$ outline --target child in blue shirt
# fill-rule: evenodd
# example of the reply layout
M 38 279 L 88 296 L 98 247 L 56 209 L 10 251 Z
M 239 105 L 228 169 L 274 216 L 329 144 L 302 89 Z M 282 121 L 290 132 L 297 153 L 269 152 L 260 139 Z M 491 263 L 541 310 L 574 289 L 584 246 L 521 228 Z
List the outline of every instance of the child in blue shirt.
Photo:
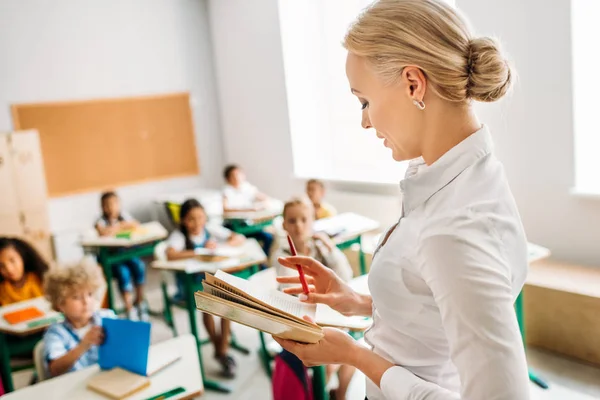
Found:
M 98 363 L 98 346 L 104 341 L 104 332 L 102 328 L 102 318 L 117 318 L 112 310 L 99 309 L 100 302 L 96 295 L 103 281 L 99 266 L 92 262 L 87 260 L 72 266 L 51 269 L 45 276 L 44 284 L 45 294 L 55 310 L 62 312 L 65 318 L 63 322 L 52 325 L 44 335 L 44 356 L 47 370 L 52 377 L 81 369 Z

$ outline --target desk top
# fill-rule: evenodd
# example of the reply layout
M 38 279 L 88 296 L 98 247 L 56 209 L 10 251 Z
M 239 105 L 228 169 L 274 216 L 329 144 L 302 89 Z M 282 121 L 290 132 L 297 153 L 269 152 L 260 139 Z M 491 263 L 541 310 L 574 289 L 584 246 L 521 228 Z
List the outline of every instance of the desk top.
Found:
M 332 240 L 337 244 L 345 242 L 363 234 L 376 230 L 380 228 L 379 222 L 355 213 L 343 213 L 335 216 L 315 221 L 313 228 L 315 232 L 325 232 L 329 234 L 340 232 Z
M 112 236 L 99 236 L 95 230 L 91 230 L 82 235 L 80 242 L 81 245 L 85 247 L 130 247 L 144 244 L 164 239 L 168 236 L 168 231 L 157 221 L 141 224 L 137 229 L 138 233 L 134 232 L 130 238 L 119 238 Z
M 189 274 L 204 272 L 214 273 L 220 270 L 230 273 L 236 272 L 257 264 L 267 263 L 267 257 L 258 242 L 254 239 L 246 239 L 244 243 L 239 247 L 221 246 L 223 248 L 234 251 L 236 249 L 240 250 L 239 255 L 221 261 L 211 262 L 207 262 L 197 259 L 175 260 L 177 261 L 157 260 L 150 265 L 155 269 L 185 272 Z
M 39 297 L 32 299 L 0 307 L 0 332 L 20 336 L 24 336 L 43 331 L 50 325 L 55 322 L 63 319 L 62 315 L 52 309 L 50 303 L 43 297 Z M 30 307 L 36 307 L 45 314 L 38 318 L 12 325 L 7 322 L 2 316 L 6 313 L 17 311 Z
M 282 214 L 283 208 L 283 204 L 280 200 L 274 199 L 267 199 L 264 209 L 256 211 L 245 211 L 227 212 L 223 214 L 223 220 L 248 220 L 256 222 L 272 219 Z
M 151 383 L 149 387 L 127 398 L 127 400 L 142 400 L 165 392 L 180 386 L 187 390 L 168 400 L 189 399 L 200 395 L 204 391 L 195 339 L 190 333 L 150 346 L 150 353 L 176 352 L 181 354 L 181 359 L 154 374 L 151 378 Z M 16 391 L 2 397 L 3 400 L 27 400 L 34 399 L 61 400 L 65 399 L 74 400 L 106 400 L 107 398 L 86 388 L 87 382 L 100 371 L 98 364 L 82 370 L 62 375 Z

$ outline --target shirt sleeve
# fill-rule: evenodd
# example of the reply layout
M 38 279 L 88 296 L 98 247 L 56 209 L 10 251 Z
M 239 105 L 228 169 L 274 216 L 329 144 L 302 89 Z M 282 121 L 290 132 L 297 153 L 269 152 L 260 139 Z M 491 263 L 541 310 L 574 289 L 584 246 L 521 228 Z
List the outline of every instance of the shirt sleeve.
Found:
M 205 227 L 208 231 L 210 236 L 218 241 L 223 242 L 227 241 L 232 235 L 232 231 L 219 224 L 209 224 Z
M 514 301 L 511 280 L 511 269 L 504 256 L 502 239 L 494 237 L 493 229 L 485 221 L 472 217 L 436 224 L 438 228 L 426 229 L 421 238 L 418 250 L 423 278 L 429 287 L 440 310 L 443 325 L 449 344 L 451 358 L 459 373 L 461 385 L 461 393 L 453 393 L 432 383 L 425 381 L 399 366 L 388 369 L 381 378 L 380 386 L 387 399 L 430 400 L 484 399 L 497 400 L 529 400 L 528 375 L 523 344 L 513 306 Z
M 177 230 L 174 230 L 169 236 L 167 240 L 167 247 L 172 249 L 176 251 L 181 251 L 185 250 L 185 237 L 181 231 Z
M 48 361 L 51 361 L 59 358 L 65 355 L 68 351 L 68 350 L 64 341 L 57 329 L 58 325 L 54 325 L 48 329 L 43 338 L 44 344 L 45 359 Z

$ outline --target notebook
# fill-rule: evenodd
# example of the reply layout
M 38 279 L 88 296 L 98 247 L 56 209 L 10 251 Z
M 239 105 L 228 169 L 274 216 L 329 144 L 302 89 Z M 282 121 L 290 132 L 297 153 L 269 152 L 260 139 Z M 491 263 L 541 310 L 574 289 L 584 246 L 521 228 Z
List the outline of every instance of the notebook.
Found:
M 33 306 L 22 309 L 10 312 L 3 314 L 3 318 L 10 324 L 12 325 L 42 317 L 45 315 L 43 311 L 36 307 Z
M 181 358 L 181 355 L 176 352 L 167 352 L 153 351 L 152 355 L 148 355 L 151 341 L 151 324 L 146 322 L 125 320 L 123 319 L 103 319 L 102 323 L 105 335 L 105 341 L 99 348 L 99 364 L 101 369 L 106 370 L 118 367 L 143 376 L 150 376 Z
M 120 400 L 130 396 L 135 393 L 144 389 L 150 385 L 150 379 L 146 377 L 138 375 L 120 368 L 114 368 L 114 369 L 103 371 L 94 376 L 88 381 L 87 388 L 103 395 L 111 399 Z
M 214 276 L 207 273 L 202 283 L 204 291 L 195 293 L 196 307 L 200 310 L 271 334 L 283 338 L 305 343 L 317 343 L 323 336 L 322 326 L 330 326 L 363 330 L 369 326 L 370 322 L 361 317 L 345 317 L 327 306 L 319 307 L 313 304 L 307 304 L 302 302 L 295 297 L 273 289 L 266 289 L 257 284 L 218 270 Z M 312 323 L 304 320 L 302 316 L 308 316 L 318 323 Z

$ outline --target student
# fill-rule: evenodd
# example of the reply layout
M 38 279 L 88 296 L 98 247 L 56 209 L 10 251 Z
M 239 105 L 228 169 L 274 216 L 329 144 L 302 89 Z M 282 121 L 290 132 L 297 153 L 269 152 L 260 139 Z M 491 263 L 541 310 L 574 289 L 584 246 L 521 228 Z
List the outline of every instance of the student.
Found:
M 331 217 L 337 214 L 336 210 L 333 206 L 328 203 L 324 201 L 325 191 L 325 187 L 323 182 L 319 180 L 315 179 L 309 179 L 306 185 L 306 192 L 308 196 L 312 203 L 315 210 L 315 219 L 319 220 L 320 219 Z
M 325 266 L 333 271 L 346 282 L 352 279 L 353 271 L 344 253 L 338 249 L 328 236 L 324 234 L 314 234 L 312 226 L 314 221 L 314 210 L 310 201 L 297 198 L 289 201 L 284 205 L 283 214 L 283 227 L 289 234 L 299 255 L 311 257 L 321 262 Z M 352 366 L 346 365 L 340 366 L 331 364 L 327 366 L 327 379 L 337 370 L 339 383 L 338 388 L 332 393 L 335 399 L 345 399 L 347 390 L 355 370 Z M 278 276 L 296 276 L 297 272 L 283 266 L 275 261 L 274 266 Z M 281 257 L 288 257 L 292 255 L 287 244 L 283 247 L 279 248 L 276 252 L 275 260 Z M 279 284 L 281 289 L 288 285 Z
M 170 260 L 187 259 L 195 256 L 195 250 L 201 248 L 216 249 L 219 242 L 234 246 L 239 246 L 245 241 L 244 236 L 235 233 L 221 226 L 207 226 L 207 216 L 201 204 L 196 199 L 188 199 L 182 205 L 180 211 L 180 229 L 172 232 L 167 241 L 166 257 Z M 221 319 L 221 332 L 217 334 L 214 318 L 210 314 L 203 313 L 203 321 L 215 350 L 215 357 L 221 365 L 223 376 L 230 378 L 235 376 L 236 363 L 233 357 L 228 353 L 231 325 L 229 320 Z M 177 276 L 178 293 L 177 297 L 183 297 L 183 284 L 179 276 Z M 196 274 L 195 280 L 199 283 L 204 278 L 204 274 Z
M 224 171 L 224 176 L 226 184 L 223 190 L 223 213 L 239 211 L 257 211 L 264 208 L 264 203 L 269 197 L 262 193 L 254 186 L 247 181 L 243 170 L 238 165 L 227 165 Z M 271 233 L 264 231 L 259 231 L 246 236 L 254 238 L 261 242 L 263 250 L 268 258 L 274 238 Z
M 117 280 L 122 294 L 128 319 L 135 320 L 149 321 L 149 315 L 147 306 L 144 300 L 145 265 L 140 258 L 135 257 L 117 264 L 113 264 L 112 269 L 113 274 Z M 122 212 L 119 199 L 115 192 L 105 192 L 101 197 L 102 216 L 96 222 L 95 227 L 99 235 L 104 236 L 113 236 L 122 230 L 133 229 L 140 224 L 126 212 Z M 134 302 L 133 293 L 134 285 L 136 294 Z
M 30 244 L 20 239 L 14 238 L 0 237 L 0 307 L 13 303 L 43 296 L 43 276 L 48 270 L 48 265 L 35 249 Z
M 112 310 L 99 309 L 99 301 L 96 297 L 97 290 L 101 287 L 103 279 L 98 264 L 85 260 L 77 264 L 70 266 L 54 268 L 45 277 L 44 287 L 47 299 L 51 302 L 53 309 L 62 313 L 65 318 L 63 322 L 52 325 L 44 335 L 44 353 L 47 370 L 53 377 L 90 366 L 98 362 L 98 346 L 103 343 L 104 336 L 102 325 L 102 318 L 117 318 Z

